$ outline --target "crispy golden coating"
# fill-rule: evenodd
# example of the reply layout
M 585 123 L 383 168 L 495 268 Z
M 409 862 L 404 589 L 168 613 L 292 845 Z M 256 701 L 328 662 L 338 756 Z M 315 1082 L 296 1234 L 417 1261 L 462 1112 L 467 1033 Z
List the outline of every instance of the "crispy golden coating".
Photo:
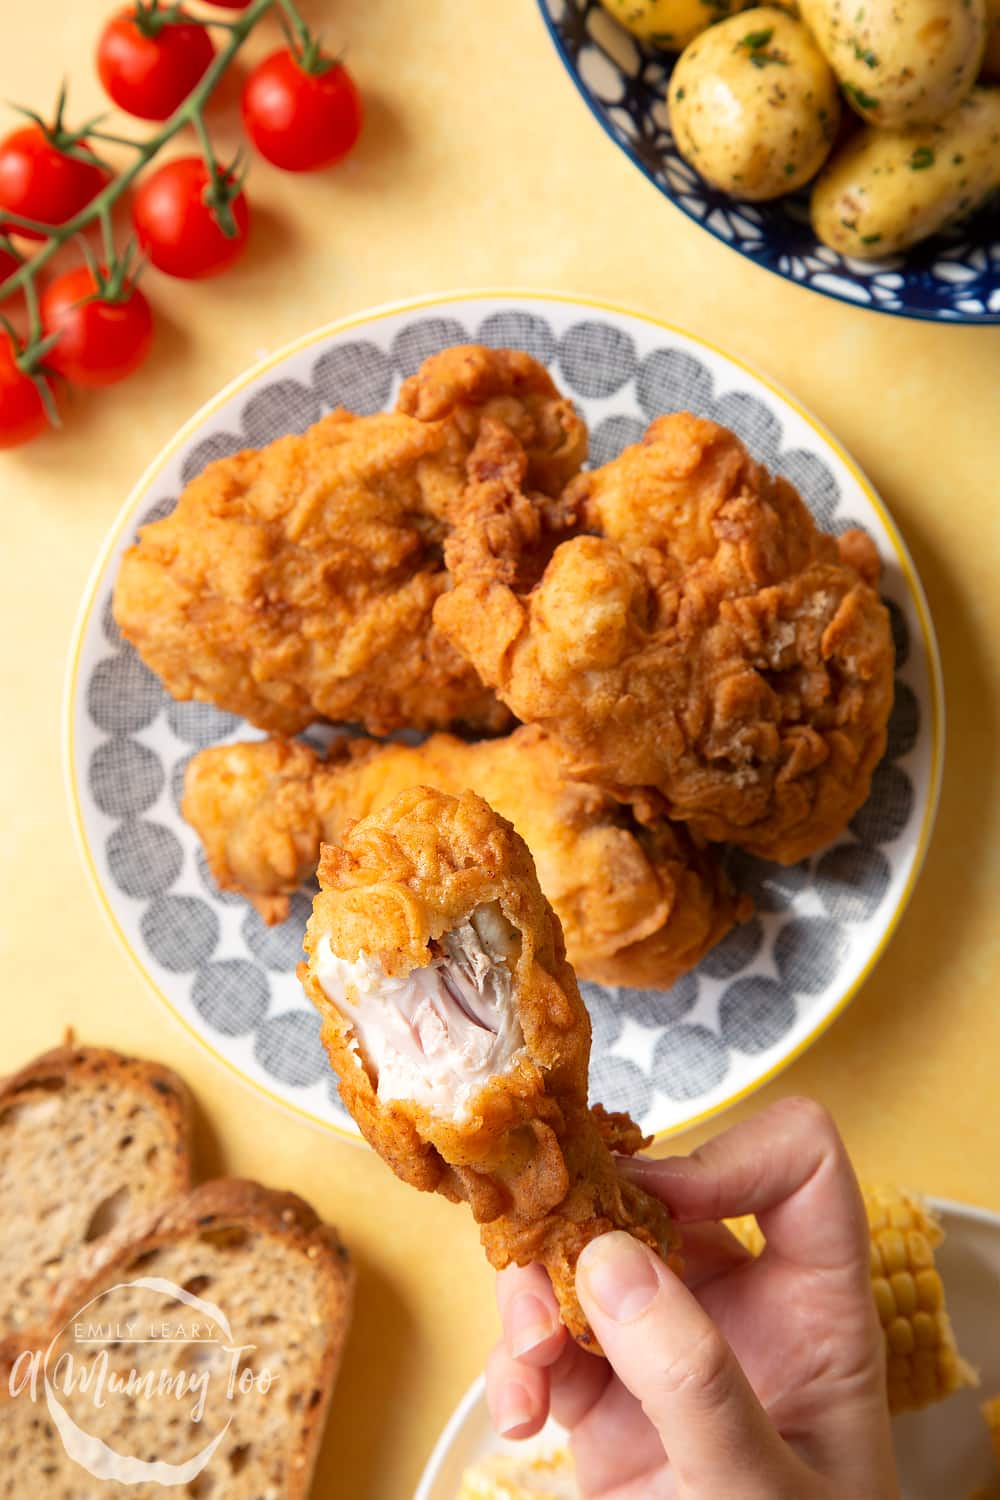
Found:
M 589 1240 L 612 1229 L 625 1229 L 667 1257 L 678 1242 L 665 1207 L 619 1176 L 611 1149 L 632 1153 L 644 1143 L 638 1128 L 626 1117 L 587 1107 L 590 1020 L 564 953 L 560 924 L 540 891 L 529 851 L 514 829 L 471 792 L 458 799 L 423 788 L 402 792 L 388 808 L 353 825 L 339 846 L 325 846 L 320 866 L 320 884 L 304 944 L 310 961 L 300 970 L 308 994 L 323 1015 L 323 1040 L 340 1081 L 340 1094 L 368 1140 L 401 1178 L 419 1188 L 470 1203 L 491 1265 L 540 1261 L 549 1271 L 566 1326 L 584 1346 L 596 1347 L 573 1287 L 576 1259 Z M 380 1098 L 381 1078 L 353 1023 L 321 982 L 324 948 L 348 965 L 370 958 L 394 981 L 440 966 L 450 938 L 481 911 L 498 909 L 517 937 L 512 956 L 502 964 L 509 984 L 506 1005 L 514 1007 L 521 1043 L 503 1068 L 477 1089 L 464 1115 L 409 1098 Z M 348 985 L 348 1001 L 359 997 Z
M 201 837 L 213 875 L 222 888 L 237 890 L 252 900 L 267 922 L 286 919 L 289 894 L 316 869 L 321 842 L 339 843 L 351 821 L 385 808 L 401 790 L 424 785 L 455 795 L 473 789 L 514 824 L 532 853 L 542 888 L 561 922 L 570 959 L 581 977 L 607 983 L 667 989 L 737 921 L 749 916 L 750 902 L 735 895 L 711 852 L 700 848 L 684 829 L 660 817 L 643 826 L 623 806 L 594 786 L 566 780 L 556 745 L 534 726 L 523 726 L 506 738 L 470 744 L 440 732 L 417 747 L 360 740 L 338 741 L 325 761 L 302 743 L 273 740 L 213 747 L 198 753 L 188 766 L 182 812 Z
M 615 461 L 570 483 L 562 502 L 585 532 L 562 542 L 535 577 L 522 559 L 538 556 L 550 506 L 523 492 L 524 465 L 502 428 L 486 425 L 470 464 L 471 482 L 445 553 L 456 585 L 436 605 L 435 620 L 521 720 L 539 723 L 558 738 L 569 758 L 569 773 L 631 799 L 652 788 L 670 814 L 712 840 L 731 841 L 770 859 L 794 863 L 837 835 L 867 795 L 872 771 L 884 751 L 893 684 L 893 651 L 887 614 L 873 589 L 879 566 L 874 547 L 860 531 L 837 540 L 818 531 L 794 488 L 753 461 L 734 433 L 682 412 L 659 419 Z
M 587 455 L 588 431 L 570 401 L 561 396 L 544 367 L 522 350 L 466 345 L 449 348 L 423 362 L 417 373 L 402 384 L 396 409 L 425 422 L 451 421 L 459 430 L 471 450 L 484 419 L 503 423 L 523 447 L 527 462 L 526 481 L 532 488 L 554 496 L 578 473 Z
M 524 354 L 473 347 L 449 350 L 427 362 L 400 395 L 405 410 L 363 417 L 335 411 L 305 432 L 214 462 L 187 487 L 172 514 L 142 529 L 139 542 L 125 553 L 115 586 L 114 611 L 121 630 L 175 698 L 209 701 L 275 733 L 293 734 L 317 718 L 361 723 L 381 734 L 405 725 L 431 729 L 455 722 L 488 729 L 502 728 L 510 718 L 455 649 L 432 627 L 432 605 L 449 583 L 441 561 L 448 516 L 464 488 L 466 459 L 484 412 L 503 413 L 525 440 L 539 475 L 561 483 L 580 467 L 587 431 L 541 367 Z

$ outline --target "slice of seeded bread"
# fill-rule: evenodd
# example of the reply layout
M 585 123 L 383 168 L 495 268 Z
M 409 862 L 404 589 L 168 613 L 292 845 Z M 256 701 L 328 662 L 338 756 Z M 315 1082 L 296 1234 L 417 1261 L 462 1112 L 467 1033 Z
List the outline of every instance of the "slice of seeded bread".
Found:
M 354 1276 L 340 1238 L 298 1197 L 237 1179 L 222 1179 L 205 1184 L 89 1250 L 77 1281 L 62 1283 L 56 1322 L 36 1339 L 25 1333 L 0 1345 L 0 1497 L 54 1500 L 162 1499 L 166 1493 L 187 1500 L 305 1500 L 350 1319 Z M 13 1394 L 8 1378 L 22 1350 L 45 1346 L 55 1336 L 47 1367 L 61 1408 L 93 1443 L 90 1458 L 103 1463 L 99 1443 L 121 1457 L 179 1466 L 222 1437 L 204 1468 L 177 1483 L 172 1469 L 156 1484 L 143 1475 L 125 1486 L 117 1457 L 106 1477 L 95 1478 L 67 1453 L 39 1376 L 33 1401 L 23 1358 Z M 112 1377 L 158 1380 L 162 1372 L 202 1380 L 205 1393 L 200 1421 L 191 1421 L 196 1394 L 105 1394 L 102 1406 L 94 1400 L 94 1388 L 66 1390 L 66 1354 L 81 1373 L 107 1352 L 106 1393 L 112 1391 Z M 197 1306 L 180 1301 L 169 1288 L 176 1285 L 198 1300 Z M 205 1314 L 208 1303 L 229 1322 L 229 1335 L 216 1314 Z M 153 1289 L 134 1285 L 138 1277 L 157 1279 Z
M 0 1082 L 0 1335 L 49 1322 L 53 1287 L 60 1278 L 77 1270 L 82 1253 L 119 1225 L 152 1206 L 190 1188 L 191 1100 L 179 1077 L 160 1065 L 96 1048 L 64 1047 L 48 1052 Z

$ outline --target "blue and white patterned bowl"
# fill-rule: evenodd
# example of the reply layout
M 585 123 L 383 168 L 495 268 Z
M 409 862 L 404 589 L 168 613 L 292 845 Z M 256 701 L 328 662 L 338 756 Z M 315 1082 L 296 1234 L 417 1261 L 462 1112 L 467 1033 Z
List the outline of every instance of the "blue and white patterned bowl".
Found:
M 853 995 L 885 946 L 912 889 L 930 832 L 939 784 L 943 735 L 938 655 L 921 587 L 895 526 L 866 480 L 822 427 L 782 392 L 717 350 L 659 322 L 574 298 L 493 294 L 439 299 L 374 311 L 310 334 L 237 379 L 188 423 L 141 477 L 110 535 L 86 593 L 70 660 L 67 694 L 67 762 L 73 814 L 85 861 L 105 910 L 135 964 L 167 1007 L 221 1060 L 263 1091 L 323 1124 L 356 1134 L 340 1105 L 318 1037 L 318 1020 L 294 976 L 311 896 L 303 890 L 284 925 L 268 929 L 240 897 L 218 892 L 178 804 L 187 759 L 200 746 L 257 735 L 236 717 L 197 703 L 174 703 L 120 637 L 110 611 L 117 562 L 139 525 L 170 511 L 181 488 L 212 459 L 304 428 L 335 404 L 366 414 L 392 404 L 400 381 L 439 347 L 470 340 L 525 348 L 548 365 L 590 424 L 592 462 L 608 461 L 659 413 L 687 407 L 736 429 L 757 458 L 794 480 L 823 526 L 836 531 L 861 523 L 876 540 L 885 563 L 884 587 L 897 635 L 897 684 L 889 753 L 876 773 L 871 798 L 833 848 L 789 870 L 734 854 L 733 877 L 754 895 L 758 911 L 669 992 L 584 985 L 594 1024 L 593 1095 L 611 1107 L 628 1108 L 655 1134 L 675 1131 L 757 1087 L 812 1042 Z
M 960 228 L 941 234 L 906 254 L 873 263 L 847 258 L 820 243 L 809 226 L 808 188 L 777 202 L 757 204 L 737 201 L 709 186 L 678 154 L 670 129 L 665 99 L 674 56 L 640 44 L 605 11 L 598 0 L 538 0 L 539 7 L 564 65 L 597 120 L 643 174 L 682 211 L 718 239 L 761 266 L 796 283 L 857 306 L 924 320 L 986 324 L 1000 323 L 1000 215 L 987 207 Z

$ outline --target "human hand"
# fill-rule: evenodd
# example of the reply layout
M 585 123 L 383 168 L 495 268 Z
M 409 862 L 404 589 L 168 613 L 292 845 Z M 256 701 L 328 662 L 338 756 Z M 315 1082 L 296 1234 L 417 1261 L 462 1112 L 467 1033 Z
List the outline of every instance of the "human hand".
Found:
M 504 1336 L 487 1363 L 487 1395 L 494 1424 L 506 1437 L 525 1438 L 540 1430 L 549 1412 L 571 1433 L 581 1497 L 594 1500 L 899 1500 L 886 1399 L 884 1342 L 871 1292 L 868 1233 L 860 1191 L 831 1116 L 812 1100 L 789 1098 L 714 1138 L 688 1157 L 622 1162 L 622 1171 L 667 1203 L 683 1231 L 683 1282 L 640 1242 L 618 1231 L 588 1244 L 577 1265 L 577 1294 L 607 1357 L 601 1360 L 573 1343 L 562 1326 L 547 1277 L 541 1267 L 508 1268 L 496 1278 Z M 753 1259 L 718 1220 L 754 1212 L 768 1243 L 760 1257 Z

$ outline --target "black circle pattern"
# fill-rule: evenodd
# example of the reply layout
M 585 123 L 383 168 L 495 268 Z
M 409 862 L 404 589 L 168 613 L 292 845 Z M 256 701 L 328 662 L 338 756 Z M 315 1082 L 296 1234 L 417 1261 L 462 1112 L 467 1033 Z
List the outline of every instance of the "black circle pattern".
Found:
M 556 345 L 555 336 L 547 320 L 537 315 L 520 311 L 501 311 L 485 318 L 476 332 L 476 341 L 490 348 L 510 347 L 525 351 L 547 367 L 555 357 Z
M 263 1022 L 270 1001 L 270 987 L 266 976 L 259 966 L 244 960 L 235 958 L 203 964 L 197 972 L 192 987 L 192 1000 L 196 1010 L 211 1027 L 229 1038 L 253 1032 Z
M 599 467 L 616 459 L 625 448 L 639 441 L 644 431 L 644 425 L 639 419 L 623 415 L 615 415 L 605 419 L 591 430 L 589 440 L 589 462 L 594 467 Z
M 88 684 L 87 697 L 89 715 L 98 728 L 114 736 L 133 734 L 151 724 L 163 706 L 166 696 L 158 680 L 140 661 L 137 655 L 129 648 L 115 656 L 105 658 L 97 664 Z
M 297 891 L 290 899 L 289 915 L 285 921 L 274 926 L 267 926 L 252 906 L 248 906 L 242 925 L 243 938 L 254 957 L 269 969 L 279 972 L 293 971 L 303 956 L 303 940 L 306 923 L 311 911 L 311 899 Z
M 200 441 L 188 451 L 182 464 L 181 473 L 182 484 L 186 485 L 201 474 L 209 464 L 219 459 L 231 456 L 247 446 L 245 438 L 229 432 L 219 431 Z
M 701 973 L 718 980 L 725 980 L 746 968 L 755 958 L 763 943 L 763 926 L 758 916 L 754 916 L 749 920 L 733 927 L 706 955 L 699 967 Z
M 314 390 L 298 381 L 284 379 L 266 385 L 247 401 L 240 416 L 248 446 L 260 447 L 288 434 L 301 434 L 319 419 L 321 412 L 320 400 Z
M 195 969 L 209 958 L 214 950 L 219 938 L 219 923 L 210 903 L 197 897 L 168 895 L 153 899 L 142 915 L 140 929 L 149 951 L 165 969 L 175 972 L 187 972 Z
M 148 810 L 156 800 L 164 784 L 164 773 L 160 759 L 155 752 L 138 742 L 130 739 L 111 739 L 98 746 L 91 759 L 88 772 L 90 792 L 97 806 L 108 816 L 119 818 L 134 817 Z
M 138 819 L 126 819 L 117 826 L 108 837 L 106 852 L 109 870 L 116 883 L 125 894 L 136 899 L 148 898 L 165 894 L 179 874 L 183 863 L 183 849 L 175 834 L 162 824 Z
M 743 440 L 754 459 L 774 467 L 780 450 L 782 431 L 780 421 L 765 404 L 748 392 L 733 392 L 715 400 L 707 413 L 713 420 L 735 432 Z
M 782 980 L 794 992 L 812 995 L 821 993 L 831 982 L 848 947 L 848 938 L 839 923 L 821 917 L 798 917 L 792 919 L 781 928 L 774 943 L 774 959 Z
M 669 1028 L 657 1041 L 654 1057 L 653 1076 L 654 1084 L 669 1098 L 675 1100 L 691 1100 L 707 1093 L 722 1081 L 729 1067 L 727 1048 L 719 1035 L 700 1024 L 681 1024 Z
M 628 1112 L 636 1119 L 641 1119 L 648 1111 L 652 1097 L 652 1087 L 649 1079 L 636 1064 L 625 1058 L 605 1054 L 592 1059 L 589 1084 L 591 1102 L 603 1104 L 606 1108 Z
M 915 789 L 897 761 L 910 754 L 920 737 L 920 704 L 910 683 L 898 678 L 886 761 L 876 770 L 871 797 L 852 822 L 853 835 L 810 862 L 787 868 L 729 849 L 725 864 L 736 886 L 752 895 L 758 914 L 731 934 L 668 992 L 584 983 L 581 988 L 593 1021 L 592 1098 L 643 1117 L 658 1093 L 675 1102 L 698 1100 L 725 1080 L 734 1054 L 755 1055 L 776 1046 L 796 1023 L 797 997 L 819 994 L 832 982 L 850 944 L 850 927 L 875 914 L 891 882 L 892 862 L 880 846 L 898 839 L 912 815 Z M 149 954 L 166 970 L 191 976 L 191 1004 L 207 1028 L 228 1039 L 252 1034 L 255 1058 L 267 1074 L 288 1089 L 310 1088 L 321 1080 L 339 1118 L 345 1115 L 323 1055 L 316 1013 L 296 1008 L 270 1013 L 276 985 L 295 971 L 312 890 L 295 893 L 287 922 L 269 928 L 240 896 L 217 889 L 200 847 L 193 846 L 193 863 L 204 897 L 172 891 L 183 869 L 184 849 L 172 829 L 146 818 L 166 783 L 179 807 L 184 771 L 193 751 L 242 731 L 240 721 L 205 704 L 171 702 L 116 629 L 108 593 L 98 619 L 111 652 L 93 666 L 86 687 L 87 711 L 104 738 L 92 751 L 87 780 L 94 805 L 117 824 L 105 841 L 109 877 L 124 895 L 146 903 L 139 924 Z M 663 347 L 642 358 L 620 325 L 590 316 L 558 335 L 550 322 L 529 307 L 492 312 L 473 333 L 457 318 L 436 315 L 413 318 L 393 339 L 387 352 L 370 340 L 334 341 L 312 364 L 308 383 L 283 377 L 259 386 L 241 410 L 242 435 L 220 429 L 191 443 L 180 465 L 185 485 L 213 460 L 310 425 L 326 407 L 341 405 L 361 414 L 386 408 L 397 376 L 410 376 L 427 356 L 473 337 L 486 345 L 522 347 L 547 365 L 556 362 L 570 396 L 603 400 L 621 392 L 623 408 L 592 423 L 590 461 L 605 464 L 642 435 L 645 420 L 683 408 L 703 413 L 735 429 L 754 455 L 798 486 L 820 525 L 839 531 L 851 523 L 838 515 L 840 496 L 834 473 L 817 453 L 784 446 L 777 410 L 750 392 L 716 393 L 710 367 L 683 347 Z M 162 719 L 182 747 L 166 769 L 157 753 L 136 737 Z M 627 1021 L 649 1032 L 651 1068 L 617 1052 Z M 896 599 L 887 599 L 899 670 L 911 655 L 908 619 Z M 214 958 L 223 930 L 243 943 L 246 957 Z M 143 523 L 171 513 L 177 498 L 163 496 L 147 509 Z M 825 914 L 799 905 L 812 888 Z M 240 907 L 235 929 L 223 909 Z
M 375 345 L 365 340 L 333 346 L 315 362 L 312 373 L 313 384 L 322 400 L 331 407 L 342 407 L 358 415 L 371 415 L 384 409 L 388 403 L 392 388 L 393 372 L 391 360 Z
M 861 844 L 847 843 L 835 846 L 819 857 L 816 869 L 816 889 L 827 911 L 836 919 L 850 922 L 867 921 L 877 910 L 891 879 L 891 869 L 888 859 L 879 849 Z
M 915 694 L 909 684 L 897 677 L 895 684 L 894 701 L 888 726 L 887 755 L 894 760 L 909 754 L 916 744 L 919 735 L 920 721 L 919 705 Z
M 560 341 L 558 358 L 562 374 L 574 393 L 587 398 L 607 398 L 622 387 L 632 377 L 637 365 L 635 345 L 631 337 L 613 325 L 600 321 L 586 321 L 573 326 Z
M 393 363 L 405 379 L 415 373 L 424 360 L 446 348 L 468 342 L 469 335 L 464 325 L 455 319 L 436 317 L 417 319 L 411 323 L 394 338 L 391 349 Z
M 723 1039 L 733 1050 L 748 1054 L 758 1054 L 776 1044 L 793 1026 L 796 1016 L 795 999 L 785 985 L 768 976 L 756 975 L 737 980 L 729 986 L 722 997 L 719 1008 L 720 1028 Z
M 296 1087 L 308 1087 L 320 1081 L 327 1069 L 327 1061 L 320 1039 L 320 1017 L 316 1011 L 295 1010 L 267 1018 L 256 1030 L 254 1052 L 262 1067 L 280 1082 Z

